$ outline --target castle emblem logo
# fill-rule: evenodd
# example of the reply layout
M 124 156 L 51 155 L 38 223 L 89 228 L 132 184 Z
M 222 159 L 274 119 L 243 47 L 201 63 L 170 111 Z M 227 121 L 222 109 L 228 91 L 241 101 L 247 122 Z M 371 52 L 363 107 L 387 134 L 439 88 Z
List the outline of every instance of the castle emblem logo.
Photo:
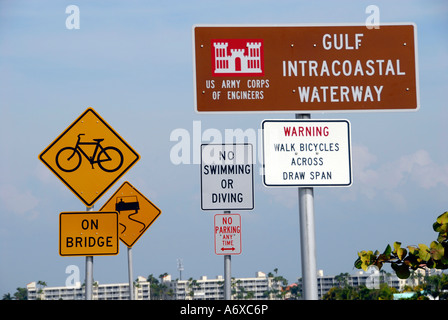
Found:
M 263 41 L 262 39 L 215 39 L 211 41 L 212 61 L 212 76 L 231 76 L 235 75 L 242 76 L 264 76 L 264 64 Z

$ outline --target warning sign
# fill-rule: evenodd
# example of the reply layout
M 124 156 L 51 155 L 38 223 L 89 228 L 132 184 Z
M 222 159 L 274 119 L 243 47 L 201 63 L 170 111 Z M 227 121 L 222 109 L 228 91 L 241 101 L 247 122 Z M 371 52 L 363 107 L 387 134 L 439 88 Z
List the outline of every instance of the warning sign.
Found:
M 327 186 L 350 186 L 352 182 L 352 177 L 350 135 L 350 124 L 348 120 L 264 120 L 262 124 L 263 134 L 263 181 L 266 186 L 277 186 L 281 187 L 288 186 L 300 187 Z
M 121 241 L 131 248 L 143 234 L 161 214 L 161 210 L 136 189 L 128 182 L 126 180 L 120 187 L 103 206 L 99 211 L 117 211 L 119 214 L 119 236 Z
M 129 145 L 125 140 L 118 135 L 93 109 L 89 108 L 61 134 L 39 155 L 39 159 L 89 208 L 121 177 L 141 158 Z

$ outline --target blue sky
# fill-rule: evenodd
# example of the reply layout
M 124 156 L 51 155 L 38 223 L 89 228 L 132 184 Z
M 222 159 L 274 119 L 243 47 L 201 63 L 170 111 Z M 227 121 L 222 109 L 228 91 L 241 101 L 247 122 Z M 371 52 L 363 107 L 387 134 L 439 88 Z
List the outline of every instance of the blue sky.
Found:
M 416 112 L 393 112 L 312 114 L 312 119 L 347 119 L 351 122 L 353 169 L 353 185 L 348 188 L 315 188 L 315 215 L 317 267 L 330 275 L 354 271 L 353 266 L 358 251 L 365 249 L 384 249 L 387 244 L 399 240 L 405 245 L 428 244 L 437 237 L 431 226 L 436 217 L 448 209 L 448 156 L 446 124 L 448 117 L 445 95 L 448 90 L 448 4 L 444 1 L 232 1 L 1 1 L 0 8 L 0 294 L 10 293 L 32 281 L 45 280 L 49 286 L 63 286 L 67 277 L 66 266 L 78 265 L 83 283 L 85 258 L 81 257 L 61 257 L 58 253 L 58 216 L 61 211 L 85 211 L 85 205 L 38 160 L 38 155 L 89 106 L 93 108 L 141 155 L 141 160 L 95 204 L 94 209 L 99 209 L 124 181 L 128 181 L 161 209 L 163 213 L 133 247 L 134 276 L 166 273 L 178 278 L 176 260 L 181 257 L 184 265 L 183 278 L 223 275 L 223 257 L 215 255 L 213 239 L 213 212 L 200 211 L 200 173 L 198 164 L 172 164 L 170 152 L 177 142 L 169 138 L 175 129 L 184 129 L 191 134 L 191 154 L 204 139 L 193 135 L 193 126 L 200 124 L 201 132 L 214 128 L 223 135 L 226 129 L 259 130 L 264 119 L 293 119 L 295 114 L 199 114 L 194 111 L 192 48 L 192 25 L 197 24 L 245 24 L 364 23 L 367 17 L 366 6 L 373 4 L 379 6 L 381 22 L 413 22 L 417 24 L 420 110 Z M 256 271 L 270 272 L 276 269 L 292 283 L 301 275 L 297 188 L 264 188 L 261 176 L 254 175 L 255 207 L 254 211 L 242 212 L 243 254 L 232 257 L 232 277 L 253 277 Z M 127 248 L 121 243 L 119 256 L 94 258 L 94 279 L 102 283 L 127 282 Z M 68 30 L 65 25 L 67 5 L 76 4 L 80 10 L 80 30 Z

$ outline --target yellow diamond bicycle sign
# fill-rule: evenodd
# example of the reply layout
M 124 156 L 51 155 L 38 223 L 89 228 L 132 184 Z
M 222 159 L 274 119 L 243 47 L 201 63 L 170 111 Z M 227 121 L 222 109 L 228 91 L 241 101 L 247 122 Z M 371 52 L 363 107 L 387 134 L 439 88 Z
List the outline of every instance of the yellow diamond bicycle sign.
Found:
M 113 129 L 91 108 L 89 108 L 80 116 L 39 155 L 40 160 L 89 208 L 121 177 L 141 158 Z

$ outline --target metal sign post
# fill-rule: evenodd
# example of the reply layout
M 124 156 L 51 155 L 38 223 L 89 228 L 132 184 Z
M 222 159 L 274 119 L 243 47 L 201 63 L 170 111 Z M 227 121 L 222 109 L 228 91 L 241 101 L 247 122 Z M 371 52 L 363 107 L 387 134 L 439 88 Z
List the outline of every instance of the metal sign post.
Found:
M 314 213 L 314 191 L 312 187 L 298 187 L 299 209 L 300 232 L 301 250 L 302 274 L 303 295 L 305 300 L 318 300 L 317 289 L 317 275 L 316 252 L 315 234 Z M 310 119 L 310 114 L 296 114 L 296 119 Z
M 231 255 L 224 255 L 224 299 L 227 300 L 231 300 Z M 224 211 L 224 214 L 229 214 L 232 212 L 228 211 Z
M 92 300 L 93 280 L 93 256 L 86 256 L 86 262 L 85 285 L 86 283 L 85 292 L 85 300 Z M 86 211 L 93 211 L 93 206 L 91 207 L 86 207 Z
M 231 255 L 225 255 L 224 258 L 224 281 L 225 279 L 224 286 L 224 299 L 227 300 L 231 300 Z
M 128 247 L 128 251 L 127 249 L 128 255 L 128 268 L 129 284 L 129 288 L 130 300 L 134 300 L 134 290 L 133 281 L 132 262 L 132 247 Z
M 301 252 L 302 272 L 303 296 L 305 300 L 318 300 L 317 289 L 317 275 L 316 252 L 315 234 L 314 215 L 314 197 L 313 188 L 298 188 L 299 202 L 300 230 Z

